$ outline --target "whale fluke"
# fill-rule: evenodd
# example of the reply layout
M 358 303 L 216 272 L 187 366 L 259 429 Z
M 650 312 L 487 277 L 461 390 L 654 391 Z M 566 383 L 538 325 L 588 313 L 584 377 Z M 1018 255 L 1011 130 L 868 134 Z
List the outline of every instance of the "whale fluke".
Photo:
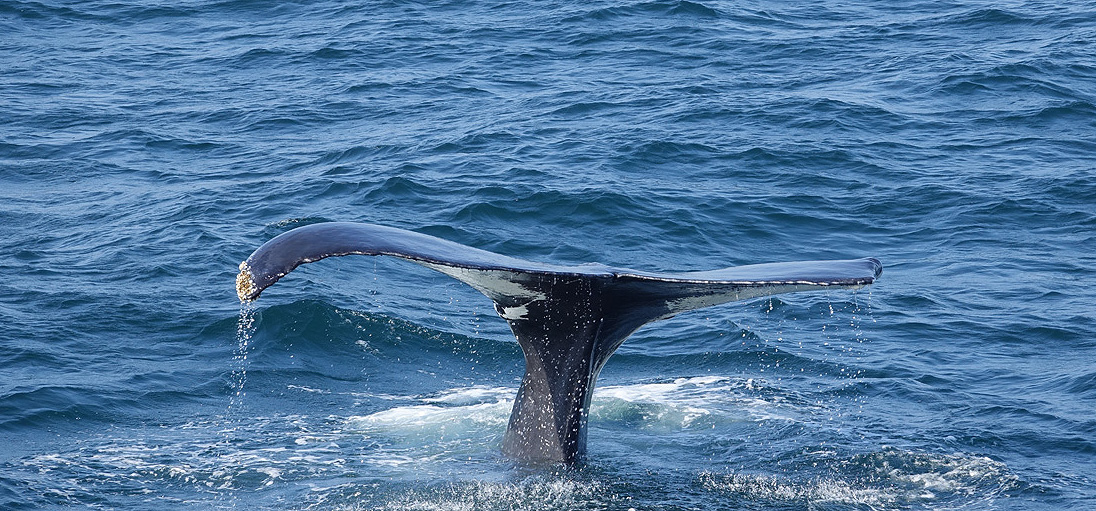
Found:
M 882 264 L 874 258 L 757 264 L 700 272 L 660 273 L 614 268 L 599 264 L 561 266 L 525 261 L 411 231 L 363 223 L 333 222 L 298 227 L 269 240 L 241 264 L 236 284 L 240 300 L 256 300 L 261 292 L 300 265 L 333 256 L 356 255 L 387 255 L 409 260 L 463 281 L 493 300 L 497 313 L 508 322 L 523 351 L 526 367 L 501 448 L 507 455 L 524 462 L 576 462 L 585 452 L 587 418 L 592 390 L 602 366 L 627 337 L 644 324 L 690 310 L 738 300 L 783 293 L 835 288 L 856 289 L 873 283 L 882 272 Z

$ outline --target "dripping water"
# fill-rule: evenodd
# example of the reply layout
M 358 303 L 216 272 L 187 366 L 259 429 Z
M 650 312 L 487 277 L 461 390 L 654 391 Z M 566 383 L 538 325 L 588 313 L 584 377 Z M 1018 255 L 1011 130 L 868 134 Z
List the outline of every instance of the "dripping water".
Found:
M 244 397 L 248 363 L 248 354 L 250 342 L 256 330 L 255 321 L 257 313 L 252 301 L 242 301 L 236 328 L 236 341 L 232 361 L 232 367 L 229 381 L 231 393 L 229 408 L 230 412 L 240 408 Z

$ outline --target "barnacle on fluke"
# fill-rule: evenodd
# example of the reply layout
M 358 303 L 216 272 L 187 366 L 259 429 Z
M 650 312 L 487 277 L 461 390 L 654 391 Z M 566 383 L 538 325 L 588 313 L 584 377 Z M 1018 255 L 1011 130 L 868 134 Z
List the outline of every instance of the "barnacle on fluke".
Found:
M 237 294 L 241 302 L 248 302 L 254 299 L 253 294 L 256 290 L 250 269 L 246 261 L 240 263 L 239 268 L 239 272 L 236 278 L 236 288 Z

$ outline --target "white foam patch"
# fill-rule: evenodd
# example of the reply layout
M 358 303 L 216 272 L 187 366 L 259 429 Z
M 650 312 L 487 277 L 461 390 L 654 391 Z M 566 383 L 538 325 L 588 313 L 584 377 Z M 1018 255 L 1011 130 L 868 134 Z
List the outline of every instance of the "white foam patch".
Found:
M 701 376 L 703 377 L 680 378 L 667 382 L 646 383 L 596 388 L 593 398 L 591 414 L 594 420 L 617 420 L 623 417 L 638 417 L 647 427 L 680 428 L 694 427 L 702 423 L 775 419 L 792 420 L 803 411 L 804 404 L 792 404 L 782 393 L 770 391 L 762 392 L 765 383 L 754 379 L 719 376 Z
M 515 393 L 515 389 L 476 386 L 449 390 L 434 396 L 418 398 L 416 404 L 395 407 L 363 416 L 353 416 L 345 419 L 345 428 L 348 433 L 357 434 L 378 442 L 384 446 L 377 456 L 369 458 L 371 463 L 385 467 L 418 466 L 432 461 L 468 457 L 480 457 L 496 451 L 506 428 Z
M 45 454 L 24 459 L 23 465 L 42 474 L 50 474 L 55 493 L 78 498 L 88 481 L 97 481 L 103 491 L 114 483 L 120 487 L 135 486 L 155 487 L 153 481 L 175 481 L 207 494 L 219 494 L 225 490 L 247 489 L 252 490 L 273 485 L 285 479 L 286 473 L 300 470 L 299 460 L 287 455 L 287 449 L 280 447 L 268 447 L 245 451 L 229 450 L 227 445 L 218 441 L 196 441 L 184 444 L 157 445 L 127 438 L 104 438 L 98 443 L 86 442 L 81 449 L 69 452 Z
M 423 398 L 424 402 L 451 405 L 469 405 L 494 402 L 507 401 L 512 403 L 516 394 L 516 389 L 505 387 L 472 386 L 471 387 L 447 390 L 436 396 Z
M 774 475 L 742 474 L 716 475 L 708 472 L 700 475 L 701 486 L 710 491 L 735 495 L 753 501 L 769 501 L 777 503 L 803 503 L 812 506 L 823 504 L 847 505 L 877 509 L 906 505 L 916 502 L 932 503 L 959 497 L 967 498 L 977 495 L 983 500 L 991 500 L 996 496 L 1006 493 L 1019 483 L 1019 479 L 1010 473 L 1004 464 L 985 457 L 958 453 L 949 455 L 919 453 L 889 449 L 880 452 L 855 456 L 841 463 L 842 471 L 848 478 L 838 476 L 799 480 Z
M 436 427 L 441 429 L 458 424 L 471 425 L 504 425 L 514 398 L 515 390 L 508 388 L 476 386 L 472 387 L 447 390 L 435 396 L 419 398 L 419 404 L 397 407 L 367 415 L 349 417 L 347 421 L 351 428 L 369 432 L 394 432 Z
M 780 391 L 770 388 L 762 381 L 721 376 L 702 376 L 659 382 L 607 386 L 595 388 L 591 409 L 591 422 L 627 422 L 648 429 L 669 431 L 710 426 L 719 423 L 776 419 L 791 420 L 816 406 L 790 402 Z M 387 396 L 394 400 L 412 400 L 412 404 L 398 406 L 366 415 L 345 418 L 346 430 L 396 447 L 421 450 L 420 456 L 431 457 L 426 451 L 442 447 L 463 449 L 454 444 L 467 443 L 482 451 L 484 442 L 492 446 L 500 440 L 506 428 L 516 392 L 515 388 L 505 387 L 474 386 L 446 390 L 435 395 L 409 397 Z
M 978 490 L 1002 485 L 1010 486 L 1019 482 L 1018 478 L 1009 473 L 1005 464 L 984 456 L 974 456 L 958 453 L 950 455 L 909 453 L 891 449 L 877 456 L 883 460 L 876 462 L 877 470 L 898 483 L 917 490 L 928 499 L 940 493 L 963 494 L 973 494 Z
M 717 376 L 678 378 L 672 381 L 609 386 L 595 388 L 591 409 L 591 421 L 639 421 L 641 427 L 657 429 L 678 429 L 695 427 L 706 421 L 749 421 L 769 419 L 792 419 L 807 405 L 790 403 L 780 393 L 769 390 L 762 393 L 765 384 L 752 379 Z M 346 419 L 347 429 L 374 438 L 384 438 L 408 445 L 454 441 L 464 437 L 468 440 L 486 440 L 501 436 L 505 430 L 517 389 L 505 387 L 474 386 L 447 390 L 432 396 L 401 399 L 414 399 L 414 403 Z
M 877 509 L 890 506 L 898 500 L 897 495 L 887 489 L 863 487 L 844 481 L 829 479 L 797 482 L 773 476 L 746 474 L 734 474 L 718 476 L 706 473 L 700 476 L 701 485 L 707 490 L 736 495 L 750 501 L 767 501 L 781 503 L 802 503 L 809 506 L 832 504 L 867 507 L 869 509 Z
M 448 429 L 466 427 L 472 425 L 493 425 L 500 422 L 499 418 L 502 414 L 498 413 L 500 408 L 509 411 L 508 403 L 496 402 L 466 405 L 457 407 L 430 405 L 419 405 L 400 407 L 364 416 L 347 418 L 353 427 L 365 431 L 380 431 L 389 432 L 432 429 L 442 437 Z
M 512 387 L 473 386 L 446 390 L 430 396 L 390 396 L 393 400 L 411 403 L 343 419 L 343 433 L 376 442 L 378 449 L 362 456 L 363 461 L 398 474 L 416 470 L 432 471 L 454 460 L 485 459 L 496 454 L 507 426 L 516 392 Z M 701 376 L 668 381 L 608 386 L 595 389 L 591 411 L 591 423 L 594 428 L 621 427 L 631 430 L 646 430 L 653 434 L 672 434 L 677 431 L 715 428 L 721 424 L 777 418 L 785 419 L 817 405 L 787 403 L 784 391 L 770 387 L 764 382 L 751 379 L 720 376 Z M 297 439 L 297 445 L 309 444 L 317 440 L 303 436 Z
M 603 483 L 595 481 L 583 481 L 547 476 L 543 477 L 533 477 L 511 482 L 473 481 L 451 484 L 444 487 L 409 491 L 391 497 L 380 503 L 358 504 L 336 506 L 336 509 L 356 510 L 361 509 L 435 511 L 507 510 L 521 509 L 530 511 L 572 509 L 607 509 L 620 498 L 607 491 Z

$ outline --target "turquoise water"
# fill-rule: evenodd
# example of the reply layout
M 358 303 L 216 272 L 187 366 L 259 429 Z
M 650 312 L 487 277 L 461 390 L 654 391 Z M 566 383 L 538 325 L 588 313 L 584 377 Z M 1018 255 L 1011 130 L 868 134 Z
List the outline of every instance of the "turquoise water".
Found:
M 749 509 L 753 510 L 1092 509 L 1096 499 L 1096 9 L 1091 3 L 596 2 L 60 2 L 0 0 L 0 379 L 0 509 Z M 528 260 L 562 264 L 591 262 L 656 271 L 702 270 L 758 262 L 875 256 L 886 265 L 882 279 L 869 290 L 779 296 L 697 311 L 643 327 L 608 362 L 594 395 L 587 462 L 574 469 L 528 470 L 506 460 L 498 450 L 521 371 L 521 352 L 487 299 L 456 281 L 412 264 L 381 258 L 339 258 L 302 267 L 243 310 L 232 288 L 238 263 L 263 242 L 295 226 L 329 220 L 370 222 L 410 229 Z

